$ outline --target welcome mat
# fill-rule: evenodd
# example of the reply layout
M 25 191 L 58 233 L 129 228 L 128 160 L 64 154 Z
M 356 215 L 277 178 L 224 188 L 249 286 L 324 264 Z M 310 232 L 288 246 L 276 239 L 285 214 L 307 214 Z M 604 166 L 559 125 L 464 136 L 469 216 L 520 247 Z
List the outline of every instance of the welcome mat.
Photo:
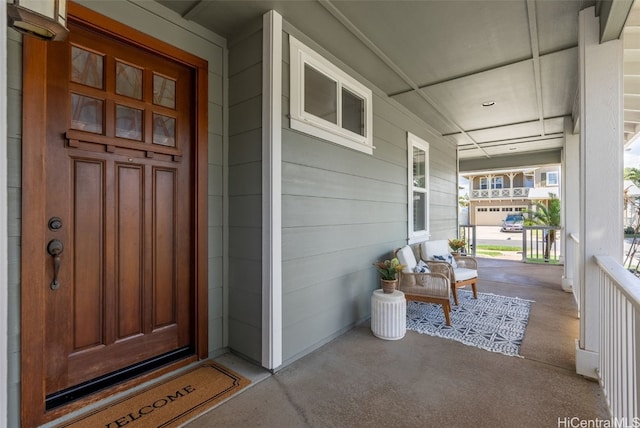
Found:
M 58 426 L 58 428 L 69 427 L 76 428 L 97 427 L 114 428 L 126 426 L 131 427 L 176 427 L 209 409 L 214 405 L 236 393 L 250 384 L 249 380 L 226 368 L 212 361 L 208 361 L 184 373 L 166 380 L 162 383 L 140 391 L 87 414 Z
M 410 301 L 407 306 L 407 329 L 421 333 L 453 340 L 493 352 L 500 353 L 511 356 L 518 356 L 528 321 L 532 301 L 486 293 L 478 293 L 478 299 L 473 299 L 471 291 L 458 290 L 459 306 L 452 305 L 451 316 L 451 326 L 447 326 L 441 305 Z

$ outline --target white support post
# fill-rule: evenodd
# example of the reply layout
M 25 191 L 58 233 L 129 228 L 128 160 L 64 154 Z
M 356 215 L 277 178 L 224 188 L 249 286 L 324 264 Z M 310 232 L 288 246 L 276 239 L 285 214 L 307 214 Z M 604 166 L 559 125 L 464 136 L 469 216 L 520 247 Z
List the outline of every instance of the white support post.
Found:
M 513 184 L 516 173 L 508 173 L 507 176 L 508 174 L 510 184 L 509 187 L 509 196 L 510 198 L 514 198 L 514 193 L 513 195 L 514 189 L 514 188 Z
M 562 168 L 563 178 L 561 182 L 562 220 L 563 230 L 561 246 L 564 250 L 564 270 L 562 286 L 565 291 L 572 291 L 574 287 L 578 287 L 578 278 L 574 278 L 573 274 L 575 267 L 575 244 L 569 237 L 571 234 L 578 235 L 579 231 L 580 218 L 579 211 L 580 207 L 579 166 L 579 135 L 573 133 L 574 128 L 572 119 L 565 117 L 564 130 L 564 148 L 562 154 Z
M 577 373 L 590 377 L 597 377 L 600 334 L 600 307 L 598 278 L 599 272 L 594 259 L 594 255 L 610 255 L 622 263 L 622 228 L 623 113 L 623 47 L 620 39 L 599 44 L 599 22 L 594 13 L 595 8 L 591 7 L 579 12 L 580 124 L 580 267 L 581 302 L 580 337 L 576 357 Z
M 265 368 L 273 370 L 282 365 L 282 260 L 281 237 L 282 222 L 281 215 L 281 137 L 282 133 L 281 116 L 282 82 L 282 17 L 276 11 L 269 11 L 263 17 L 263 44 L 262 125 L 262 242 L 262 364 Z

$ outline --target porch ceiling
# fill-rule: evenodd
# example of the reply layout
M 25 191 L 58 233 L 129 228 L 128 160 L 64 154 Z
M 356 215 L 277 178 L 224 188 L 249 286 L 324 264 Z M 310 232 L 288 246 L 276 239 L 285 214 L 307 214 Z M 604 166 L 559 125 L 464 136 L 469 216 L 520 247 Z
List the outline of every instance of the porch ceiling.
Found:
M 452 1 L 318 0 L 278 1 L 156 0 L 180 15 L 230 39 L 245 26 L 258 21 L 266 11 L 273 9 L 316 42 L 428 123 L 438 132 L 457 142 L 460 160 L 470 161 L 509 155 L 530 155 L 559 150 L 563 144 L 564 117 L 571 117 L 577 100 L 578 80 L 578 11 L 597 3 L 590 0 L 470 0 Z M 629 95 L 624 98 L 638 107 L 625 112 L 630 118 L 624 129 L 640 130 L 640 97 Z M 640 94 L 640 27 L 634 27 L 634 59 L 639 74 L 624 79 L 637 84 Z M 613 16 L 617 10 L 603 11 Z

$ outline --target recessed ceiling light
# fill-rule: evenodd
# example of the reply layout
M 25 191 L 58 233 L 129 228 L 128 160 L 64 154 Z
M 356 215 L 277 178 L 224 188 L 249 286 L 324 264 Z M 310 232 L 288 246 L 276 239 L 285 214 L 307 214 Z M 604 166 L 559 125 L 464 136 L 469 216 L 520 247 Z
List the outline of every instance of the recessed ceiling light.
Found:
M 485 101 L 487 102 L 483 102 L 482 105 L 483 107 L 487 107 L 494 106 L 496 104 L 495 101 Z

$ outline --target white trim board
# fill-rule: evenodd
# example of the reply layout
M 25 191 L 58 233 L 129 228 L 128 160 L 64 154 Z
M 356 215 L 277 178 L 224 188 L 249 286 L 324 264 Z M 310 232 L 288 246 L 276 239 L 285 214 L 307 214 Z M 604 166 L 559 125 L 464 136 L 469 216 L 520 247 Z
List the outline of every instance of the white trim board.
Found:
M 282 16 L 272 10 L 263 15 L 263 57 L 262 112 L 262 246 L 262 366 L 273 371 L 282 364 L 282 224 L 281 191 L 282 173 L 281 169 L 282 117 Z

